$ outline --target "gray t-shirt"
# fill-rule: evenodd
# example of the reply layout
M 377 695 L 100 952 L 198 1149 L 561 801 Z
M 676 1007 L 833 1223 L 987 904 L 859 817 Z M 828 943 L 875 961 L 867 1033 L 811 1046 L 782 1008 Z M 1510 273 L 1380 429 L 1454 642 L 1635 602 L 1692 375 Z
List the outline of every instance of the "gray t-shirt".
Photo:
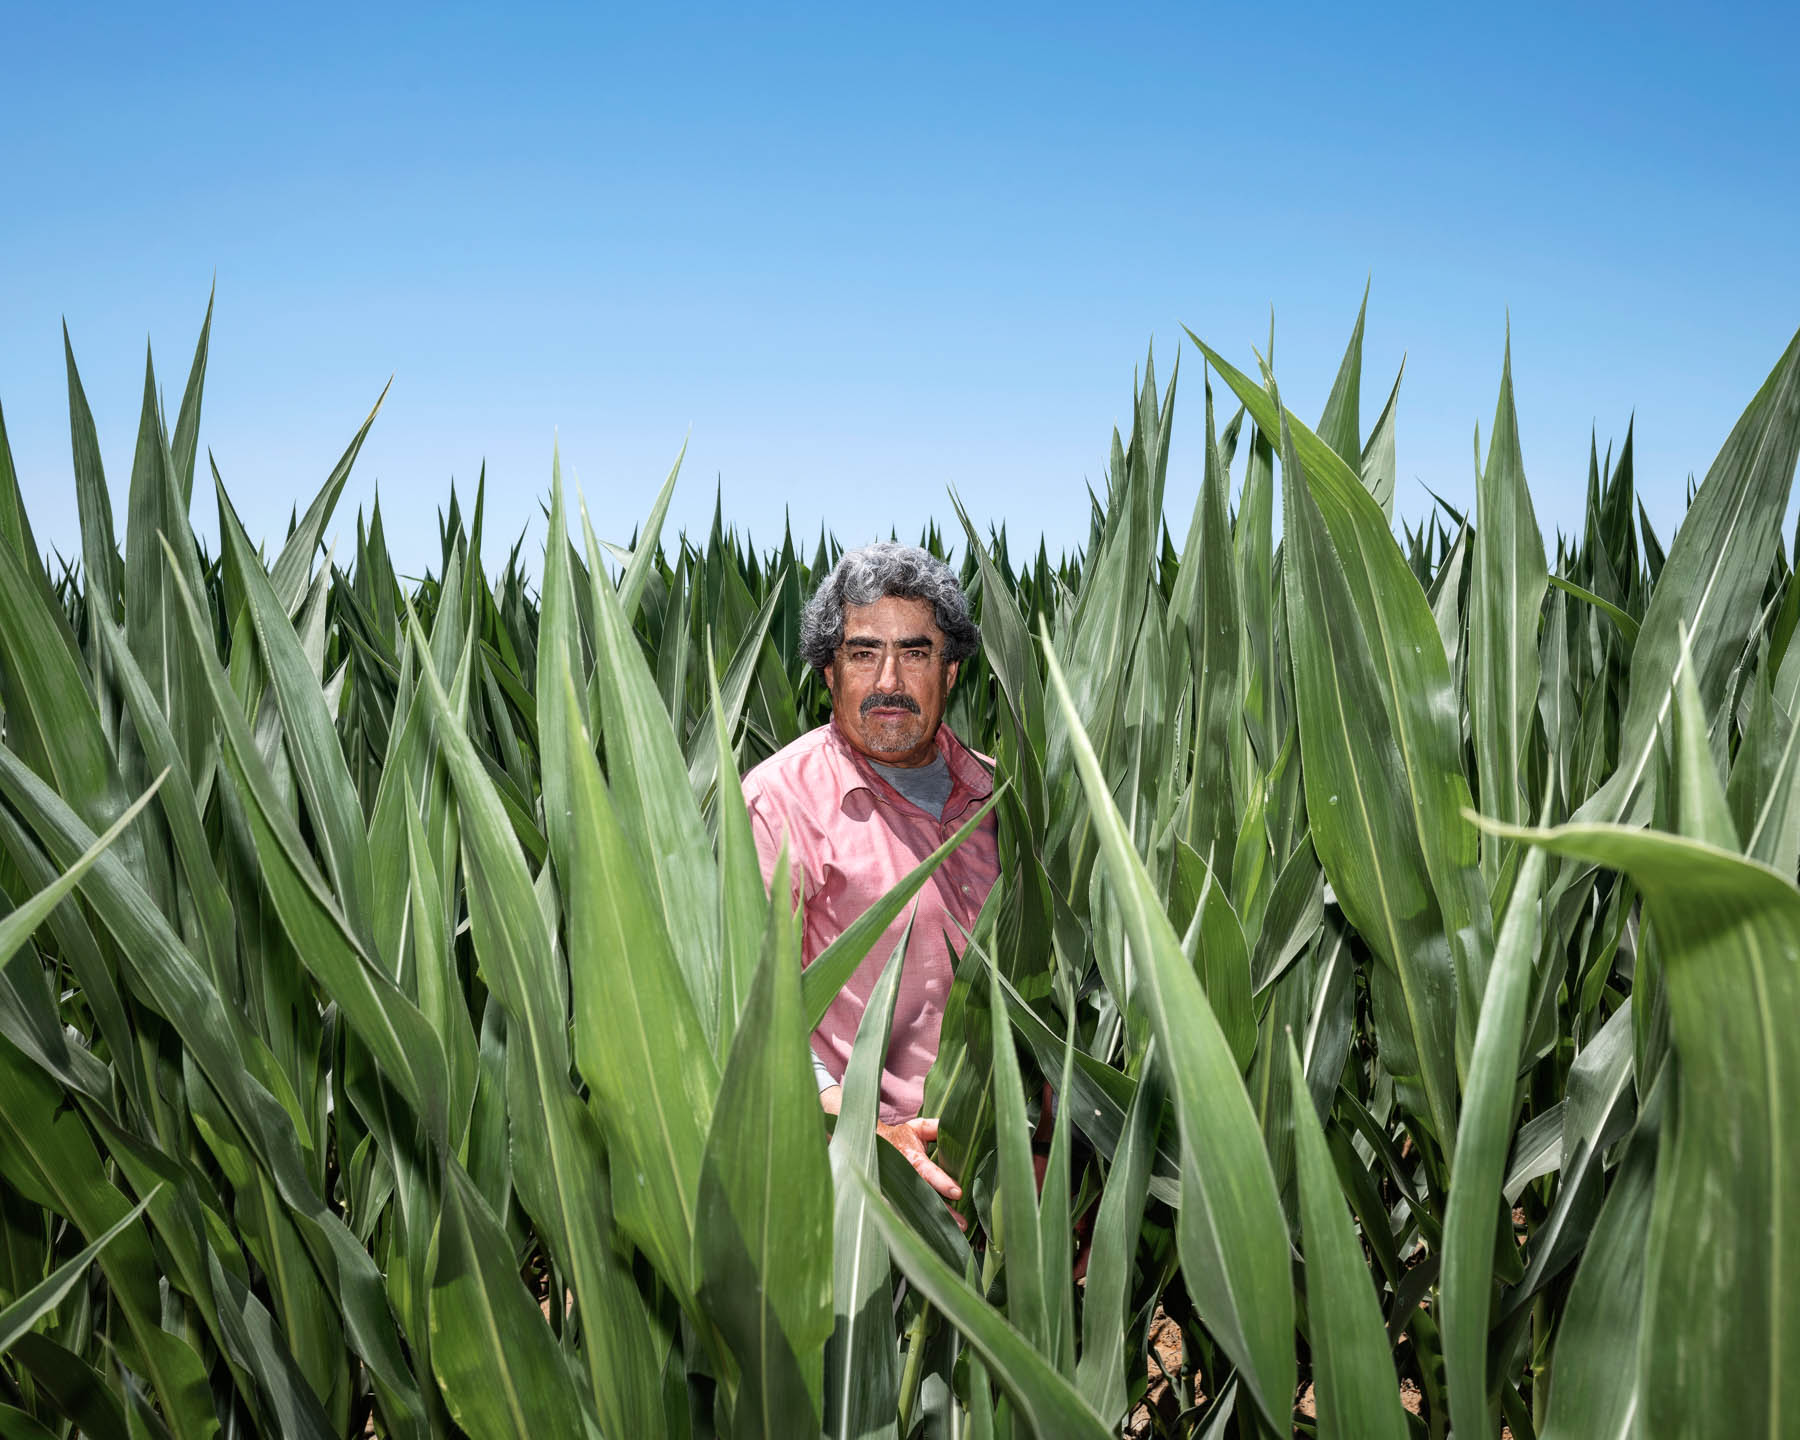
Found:
M 897 767 L 871 761 L 873 768 L 905 798 L 940 821 L 953 786 L 953 780 L 944 754 L 940 750 L 927 765 L 914 767 Z

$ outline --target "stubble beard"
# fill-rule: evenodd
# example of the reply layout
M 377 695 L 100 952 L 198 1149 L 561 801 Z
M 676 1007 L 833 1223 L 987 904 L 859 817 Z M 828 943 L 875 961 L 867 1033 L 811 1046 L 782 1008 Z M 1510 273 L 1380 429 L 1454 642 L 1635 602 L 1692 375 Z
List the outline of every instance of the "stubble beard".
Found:
M 922 715 L 917 701 L 901 692 L 884 693 L 876 691 L 865 698 L 859 708 L 859 717 L 862 721 L 865 742 L 871 751 L 882 754 L 905 754 L 917 748 L 924 738 Z M 910 712 L 909 717 L 891 720 L 871 721 L 868 713 L 875 708 L 900 708 Z

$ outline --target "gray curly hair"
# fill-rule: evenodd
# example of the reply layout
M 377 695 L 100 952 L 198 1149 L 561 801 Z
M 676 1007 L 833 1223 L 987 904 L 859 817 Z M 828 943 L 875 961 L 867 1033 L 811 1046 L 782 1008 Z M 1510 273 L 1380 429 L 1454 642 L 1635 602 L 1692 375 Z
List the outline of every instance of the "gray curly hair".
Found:
M 976 652 L 981 636 L 956 575 L 947 564 L 918 547 L 885 540 L 845 552 L 830 575 L 818 586 L 804 609 L 800 624 L 800 651 L 807 664 L 825 671 L 843 640 L 846 605 L 867 605 L 889 596 L 927 600 L 933 605 L 936 623 L 946 639 L 942 651 L 947 662 L 960 662 Z

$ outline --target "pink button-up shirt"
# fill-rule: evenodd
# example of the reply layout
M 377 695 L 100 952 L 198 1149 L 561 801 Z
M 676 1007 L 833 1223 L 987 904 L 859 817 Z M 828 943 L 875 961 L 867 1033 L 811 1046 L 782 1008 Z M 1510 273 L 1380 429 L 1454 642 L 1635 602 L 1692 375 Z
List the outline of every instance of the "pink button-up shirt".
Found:
M 864 911 L 956 832 L 993 791 L 992 779 L 980 760 L 941 724 L 935 738 L 954 782 L 940 820 L 900 795 L 828 721 L 754 768 L 744 779 L 744 793 L 767 884 L 786 836 L 796 899 L 804 900 L 803 964 L 809 964 Z M 882 937 L 830 1006 L 811 1039 L 814 1052 L 841 1082 L 865 1004 L 916 906 L 881 1083 L 881 1121 L 890 1124 L 919 1115 L 925 1078 L 937 1054 L 943 1011 L 953 977 L 955 954 L 999 875 L 997 824 L 991 813 L 973 835 L 948 857 Z

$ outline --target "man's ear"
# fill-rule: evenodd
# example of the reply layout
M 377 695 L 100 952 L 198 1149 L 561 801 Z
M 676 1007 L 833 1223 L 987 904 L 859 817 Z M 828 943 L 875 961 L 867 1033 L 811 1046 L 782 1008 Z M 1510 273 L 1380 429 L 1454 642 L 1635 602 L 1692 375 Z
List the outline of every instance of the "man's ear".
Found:
M 818 668 L 818 672 L 828 692 L 835 702 L 834 678 L 831 665 Z
M 947 691 L 954 686 L 960 667 L 960 661 L 947 661 L 945 687 Z

